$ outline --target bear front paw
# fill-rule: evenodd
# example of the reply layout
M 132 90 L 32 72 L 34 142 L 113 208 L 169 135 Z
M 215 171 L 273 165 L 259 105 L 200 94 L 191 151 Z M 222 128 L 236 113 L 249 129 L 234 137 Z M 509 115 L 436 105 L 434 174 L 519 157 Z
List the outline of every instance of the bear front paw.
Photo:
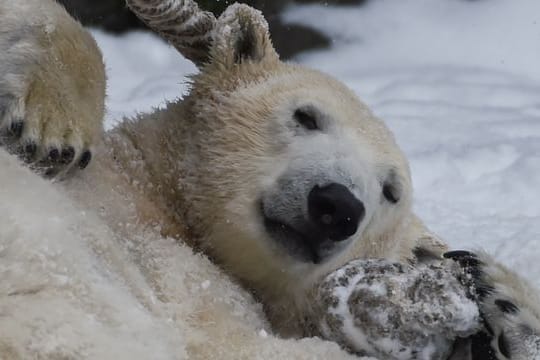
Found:
M 508 269 L 496 262 L 486 254 L 475 254 L 465 251 L 453 251 L 443 255 L 458 262 L 470 276 L 474 284 L 477 301 L 485 326 L 484 334 L 476 337 L 472 343 L 472 352 L 485 359 L 487 350 L 491 353 L 489 359 L 510 359 L 527 360 L 540 359 L 540 303 L 536 289 Z M 491 350 L 485 349 L 486 342 L 490 344 Z
M 24 2 L 19 6 L 0 6 L 0 145 L 12 154 L 16 154 L 33 169 L 44 176 L 53 177 L 70 173 L 74 170 L 86 168 L 92 159 L 92 149 L 102 131 L 102 121 L 104 116 L 105 72 L 101 54 L 92 37 L 60 7 L 55 3 L 43 8 L 44 14 L 35 15 L 33 8 Z
M 336 341 L 356 353 L 384 359 L 401 360 L 446 360 L 451 352 L 455 339 L 459 337 L 466 337 L 477 332 L 481 325 L 477 306 L 470 298 L 467 287 L 457 278 L 464 272 L 452 262 L 443 262 L 415 267 L 379 259 L 376 260 L 355 260 L 331 274 L 319 285 L 316 294 L 316 304 L 320 305 L 321 311 L 315 316 L 319 319 L 318 326 L 323 337 Z

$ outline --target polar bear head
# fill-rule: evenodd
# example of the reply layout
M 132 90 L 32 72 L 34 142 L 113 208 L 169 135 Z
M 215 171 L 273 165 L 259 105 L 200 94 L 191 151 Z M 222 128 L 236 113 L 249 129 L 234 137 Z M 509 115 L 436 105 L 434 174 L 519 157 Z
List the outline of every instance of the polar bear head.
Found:
M 412 248 L 408 227 L 414 218 L 411 213 L 411 182 L 408 164 L 390 132 L 347 87 L 327 75 L 302 67 L 281 62 L 271 44 L 266 26 L 249 7 L 237 6 L 233 24 L 228 22 L 221 38 L 212 49 L 210 60 L 193 79 L 192 90 L 184 103 L 187 107 L 186 146 L 186 170 L 183 185 L 190 229 L 197 235 L 206 251 L 228 271 L 248 285 L 260 296 L 273 298 L 288 297 L 322 275 L 355 257 L 374 257 L 397 258 Z

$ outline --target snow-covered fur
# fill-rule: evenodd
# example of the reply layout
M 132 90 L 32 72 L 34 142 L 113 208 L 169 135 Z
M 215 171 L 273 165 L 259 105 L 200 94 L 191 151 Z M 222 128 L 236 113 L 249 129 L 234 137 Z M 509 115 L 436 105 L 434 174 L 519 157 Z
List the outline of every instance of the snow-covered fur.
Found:
M 234 283 L 204 256 L 193 253 L 192 249 L 174 239 L 162 237 L 155 229 L 137 227 L 135 221 L 116 225 L 125 227 L 126 236 L 115 230 L 100 217 L 111 210 L 89 211 L 73 203 L 61 185 L 48 182 L 34 175 L 13 157 L 0 151 L 0 279 L 0 359 L 18 360 L 35 359 L 202 359 L 353 359 L 335 344 L 316 339 L 284 340 L 272 335 L 271 329 L 264 319 L 261 308 L 247 292 Z M 130 207 L 128 202 L 121 202 L 117 209 Z
M 312 317 L 323 338 L 334 340 L 356 354 L 376 356 L 380 360 L 469 360 L 540 359 L 540 319 L 538 294 L 531 285 L 484 253 L 478 255 L 465 251 L 453 251 L 444 254 L 445 258 L 452 259 L 456 262 L 432 258 L 412 265 L 396 263 L 383 259 L 354 260 L 329 275 L 315 287 Z
M 333 339 L 355 353 L 375 355 L 381 359 L 395 359 L 406 360 L 415 359 L 448 360 L 452 352 L 457 338 L 466 338 L 480 331 L 482 327 L 479 310 L 467 287 L 461 282 L 462 270 L 457 264 L 450 261 L 411 266 L 380 259 L 374 260 L 354 260 L 328 276 L 317 286 L 315 303 L 320 306 L 320 310 L 315 311 L 313 316 L 320 316 L 319 325 L 324 338 Z
M 52 0 L 0 1 L 0 140 L 9 153 L 15 154 L 39 173 L 63 181 L 49 184 L 21 166 L 5 152 L 0 153 L 0 358 L 233 358 L 348 358 L 336 345 L 317 340 L 281 340 L 270 335 L 259 301 L 276 334 L 300 336 L 320 334 L 311 316 L 312 289 L 322 277 L 357 257 L 414 263 L 421 257 L 439 257 L 446 247 L 424 227 L 411 210 L 412 192 L 408 164 L 390 132 L 348 88 L 324 74 L 279 61 L 260 13 L 244 5 L 232 5 L 212 26 L 207 57 L 196 57 L 202 71 L 192 78 L 192 89 L 185 98 L 151 114 L 140 115 L 101 137 L 105 83 L 102 59 L 91 37 Z M 312 193 L 323 188 L 345 198 L 349 213 L 339 219 L 338 234 L 325 229 L 338 219 L 325 210 L 316 218 L 322 231 L 313 228 L 311 209 Z M 194 29 L 157 21 L 152 24 L 157 31 L 174 31 L 170 40 L 182 39 Z M 190 0 L 166 0 L 154 15 L 179 5 L 195 8 Z M 137 12 L 136 3 L 157 4 L 157 0 L 128 1 Z M 250 295 L 227 279 L 228 274 L 248 290 Z M 202 250 L 214 262 L 192 252 Z

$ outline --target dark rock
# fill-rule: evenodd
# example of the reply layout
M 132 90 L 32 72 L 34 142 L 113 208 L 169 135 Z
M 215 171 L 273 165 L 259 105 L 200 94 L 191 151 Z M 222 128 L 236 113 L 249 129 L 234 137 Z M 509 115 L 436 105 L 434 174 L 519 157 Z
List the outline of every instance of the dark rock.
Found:
M 280 57 L 284 59 L 288 59 L 299 53 L 308 50 L 327 48 L 331 42 L 330 38 L 329 38 L 322 33 L 310 27 L 299 24 L 284 24 L 281 20 L 277 19 L 273 21 L 269 21 L 269 25 L 273 43 Z
M 119 33 L 134 29 L 138 29 L 146 27 L 125 5 L 124 0 L 58 0 L 59 3 L 63 4 L 68 12 L 86 26 L 96 26 L 110 32 Z

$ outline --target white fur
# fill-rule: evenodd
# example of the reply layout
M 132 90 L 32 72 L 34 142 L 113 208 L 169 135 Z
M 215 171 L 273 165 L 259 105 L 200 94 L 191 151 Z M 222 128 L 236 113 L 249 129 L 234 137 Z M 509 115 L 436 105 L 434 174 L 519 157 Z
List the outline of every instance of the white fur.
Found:
M 138 230 L 134 224 L 128 239 L 114 234 L 96 214 L 76 206 L 58 186 L 43 180 L 18 164 L 17 160 L 0 150 L 0 257 L 0 359 L 56 358 L 99 359 L 201 359 L 246 358 L 345 359 L 352 358 L 334 344 L 315 339 L 297 340 L 282 340 L 272 336 L 259 336 L 261 330 L 271 334 L 259 307 L 248 294 L 235 285 L 205 257 L 193 254 L 191 249 L 172 240 L 162 238 L 154 232 Z

